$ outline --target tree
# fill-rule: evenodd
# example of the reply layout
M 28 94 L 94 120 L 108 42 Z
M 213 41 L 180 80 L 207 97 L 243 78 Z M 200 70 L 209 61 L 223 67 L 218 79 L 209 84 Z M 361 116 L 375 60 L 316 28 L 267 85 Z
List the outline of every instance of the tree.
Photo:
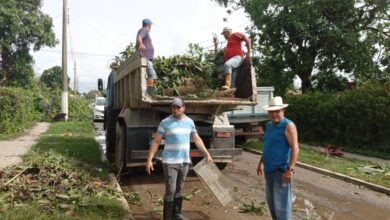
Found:
M 332 79 L 336 79 L 343 75 L 363 82 L 373 78 L 385 81 L 390 79 L 388 70 L 389 50 L 389 5 L 387 0 L 346 0 L 342 1 L 336 0 L 303 0 L 299 1 L 283 0 L 253 0 L 249 1 L 243 0 L 236 1 L 232 0 L 215 0 L 222 4 L 243 7 L 250 17 L 255 28 L 251 30 L 251 35 L 258 37 L 256 49 L 261 52 L 259 59 L 259 69 L 272 78 L 293 79 L 296 75 L 301 79 L 303 92 L 313 89 L 313 77 L 315 76 L 319 79 L 323 79 L 328 76 Z
M 101 96 L 102 96 L 102 93 L 100 91 L 96 90 L 91 90 L 86 93 L 85 91 L 83 94 L 84 97 L 89 100 L 93 100 L 96 98 L 94 97 Z
M 44 71 L 40 77 L 40 81 L 47 87 L 52 90 L 61 89 L 62 81 L 62 68 L 59 66 L 55 66 L 49 69 L 45 70 Z M 68 76 L 68 86 L 69 84 L 70 79 Z
M 0 73 L 0 85 L 12 85 L 27 86 L 34 76 L 32 67 L 33 59 L 29 52 L 31 46 L 35 52 L 45 46 L 53 47 L 55 44 L 55 36 L 52 27 L 53 29 L 52 19 L 41 11 L 42 0 L 30 0 L 26 1 L 14 0 L 0 0 L 0 52 L 1 56 Z
M 123 62 L 128 58 L 134 54 L 137 50 L 136 51 L 136 47 L 135 43 L 131 42 L 130 42 L 128 46 L 126 46 L 125 50 L 121 52 L 119 56 L 115 56 L 114 61 L 118 64 L 122 63 Z

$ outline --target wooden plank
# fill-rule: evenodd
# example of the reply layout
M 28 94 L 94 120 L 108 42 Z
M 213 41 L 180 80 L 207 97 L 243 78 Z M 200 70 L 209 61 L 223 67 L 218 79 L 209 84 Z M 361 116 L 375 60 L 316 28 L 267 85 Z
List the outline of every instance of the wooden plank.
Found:
M 213 162 L 208 162 L 204 159 L 195 166 L 193 168 L 194 171 L 208 189 L 217 199 L 223 207 L 226 207 L 230 202 L 234 201 L 233 191 L 231 185 L 227 179 L 223 174 Z
M 253 95 L 256 94 L 256 85 L 252 82 L 256 80 L 253 77 L 255 74 L 252 68 L 252 66 L 250 62 L 246 60 L 244 60 L 237 74 L 236 85 L 236 91 L 235 96 L 238 98 L 254 98 Z

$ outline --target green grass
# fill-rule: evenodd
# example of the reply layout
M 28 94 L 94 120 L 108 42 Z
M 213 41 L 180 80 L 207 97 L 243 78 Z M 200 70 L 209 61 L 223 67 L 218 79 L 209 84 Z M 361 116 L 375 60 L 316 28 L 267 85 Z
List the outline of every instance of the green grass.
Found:
M 36 123 L 36 121 L 34 121 L 30 123 L 23 128 L 21 126 L 20 129 L 17 131 L 16 131 L 9 133 L 10 132 L 4 133 L 0 133 L 0 141 L 5 141 L 15 139 L 20 137 L 24 135 L 28 129 L 32 128 Z
M 346 152 L 355 153 L 367 156 L 390 160 L 390 145 L 388 146 L 381 149 L 383 150 L 378 150 L 380 149 L 376 148 L 365 146 L 358 146 L 360 147 L 352 146 L 339 146 L 340 148 L 341 149 Z M 304 139 L 302 143 L 304 143 L 315 146 L 325 146 L 329 144 L 329 143 L 314 142 L 310 141 L 304 141 Z
M 0 180 L 0 219 L 99 219 L 121 219 L 125 213 L 118 198 L 120 194 L 115 191 L 113 187 L 109 186 L 107 176 L 109 167 L 101 161 L 99 146 L 94 137 L 94 133 L 90 122 L 62 122 L 52 124 L 48 131 L 42 135 L 35 146 L 23 157 L 24 162 L 18 166 L 9 168 L 5 172 L 4 182 L 24 168 L 29 168 L 23 174 L 13 181 L 11 187 L 3 187 Z M 39 185 L 29 182 L 36 178 L 39 182 Z M 15 189 L 7 191 L 7 188 Z M 27 189 L 28 193 L 22 193 Z
M 53 123 L 49 130 L 44 134 L 41 137 L 38 142 L 32 149 L 36 151 L 46 151 L 50 149 L 55 151 L 70 158 L 72 158 L 87 164 L 92 165 L 103 165 L 101 161 L 100 152 L 98 143 L 94 139 L 95 135 L 92 127 L 91 122 L 59 122 L 57 123 Z
M 316 151 L 304 148 L 300 148 L 299 159 L 300 162 L 308 164 L 325 169 L 343 174 L 370 182 L 376 184 L 387 187 L 390 187 L 390 179 L 385 178 L 385 173 L 390 173 L 390 167 L 381 167 L 386 171 L 382 173 L 376 173 L 366 174 L 359 169 L 365 166 L 375 165 L 379 165 L 370 161 L 353 159 L 341 157 L 336 157 L 324 155 Z M 245 147 L 261 151 L 262 149 L 262 142 L 249 142 L 242 145 Z

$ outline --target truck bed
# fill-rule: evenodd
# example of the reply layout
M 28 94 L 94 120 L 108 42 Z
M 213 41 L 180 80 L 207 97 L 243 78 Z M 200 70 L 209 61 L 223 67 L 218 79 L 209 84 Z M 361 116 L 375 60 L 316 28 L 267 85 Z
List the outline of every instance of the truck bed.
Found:
M 129 107 L 130 108 L 157 108 L 169 106 L 174 97 L 159 96 L 153 97 L 147 93 L 146 74 L 146 59 L 135 54 L 119 66 L 114 85 L 116 94 L 121 94 L 116 96 L 115 104 L 115 108 Z M 237 83 L 236 98 L 223 98 L 219 97 L 199 98 L 183 98 L 186 104 L 187 111 L 197 111 L 193 108 L 206 107 L 223 108 L 223 112 L 234 108 L 239 105 L 244 106 L 252 106 L 257 104 L 257 97 L 255 75 L 253 67 L 248 63 L 242 65 L 241 70 L 237 77 Z

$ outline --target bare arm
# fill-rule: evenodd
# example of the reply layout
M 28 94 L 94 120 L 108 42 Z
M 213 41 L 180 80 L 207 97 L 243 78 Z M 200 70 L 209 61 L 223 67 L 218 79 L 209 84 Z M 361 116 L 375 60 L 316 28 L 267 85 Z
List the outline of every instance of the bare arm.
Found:
M 289 123 L 286 127 L 285 134 L 289 145 L 291 149 L 291 152 L 289 166 L 290 169 L 294 169 L 295 167 L 295 165 L 298 159 L 299 149 L 298 140 L 298 136 L 296 127 L 293 123 Z M 283 179 L 285 183 L 289 183 L 291 181 L 291 177 L 293 172 L 289 170 L 287 170 L 284 175 L 283 178 Z
M 136 41 L 137 49 L 141 51 L 145 50 L 145 47 L 143 43 L 142 36 L 138 34 L 137 37 Z
M 154 170 L 152 160 L 157 151 L 163 137 L 159 134 L 157 134 L 154 139 L 150 147 L 148 154 L 146 167 L 146 171 L 149 175 L 150 174 L 152 173 L 150 172 Z
M 264 170 L 263 159 L 261 156 L 261 158 L 258 165 L 257 170 L 256 170 L 258 175 L 261 176 L 265 175 L 264 174 Z
M 212 157 L 211 157 L 202 140 L 198 134 L 196 132 L 193 136 L 194 141 L 196 145 L 204 154 L 207 159 L 208 162 L 211 162 L 212 161 Z
M 244 40 L 246 44 L 247 52 L 246 60 L 247 59 L 249 59 L 250 60 L 252 52 L 251 51 L 251 41 L 249 37 L 245 36 L 244 35 Z

